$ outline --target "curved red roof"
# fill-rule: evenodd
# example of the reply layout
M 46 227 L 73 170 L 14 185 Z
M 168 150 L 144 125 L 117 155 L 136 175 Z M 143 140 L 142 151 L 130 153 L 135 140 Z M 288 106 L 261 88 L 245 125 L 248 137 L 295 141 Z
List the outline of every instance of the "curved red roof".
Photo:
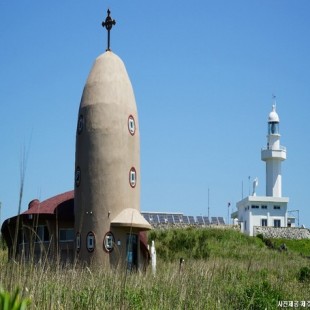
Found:
M 41 202 L 40 201 L 36 199 L 30 202 L 29 205 L 29 209 L 22 213 L 23 214 L 53 214 L 55 213 L 55 209 L 62 203 L 71 199 L 74 199 L 74 190 L 73 190 L 55 196 Z

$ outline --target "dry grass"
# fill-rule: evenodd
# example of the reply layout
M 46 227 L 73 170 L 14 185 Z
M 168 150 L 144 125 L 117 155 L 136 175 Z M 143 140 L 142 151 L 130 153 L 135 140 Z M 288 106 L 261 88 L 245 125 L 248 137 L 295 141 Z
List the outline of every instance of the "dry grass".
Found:
M 309 260 L 297 254 L 290 252 L 285 253 L 267 249 L 253 240 L 252 244 L 244 247 L 244 242 L 231 241 L 230 248 L 230 254 L 226 246 L 222 253 L 209 241 L 210 251 L 209 258 L 201 260 L 187 258 L 183 267 L 179 272 L 179 259 L 166 260 L 158 259 L 157 272 L 155 278 L 149 269 L 146 273 L 132 273 L 125 278 L 125 272 L 121 270 L 106 270 L 99 268 L 59 267 L 51 264 L 35 265 L 7 262 L 5 253 L 0 252 L 0 269 L 1 285 L 5 290 L 14 291 L 18 286 L 23 296 L 31 299 L 30 309 L 278 309 L 279 300 L 292 301 L 310 300 L 310 281 L 301 281 L 298 277 L 300 269 L 306 266 L 310 266 Z M 223 238 L 217 243 L 227 240 Z

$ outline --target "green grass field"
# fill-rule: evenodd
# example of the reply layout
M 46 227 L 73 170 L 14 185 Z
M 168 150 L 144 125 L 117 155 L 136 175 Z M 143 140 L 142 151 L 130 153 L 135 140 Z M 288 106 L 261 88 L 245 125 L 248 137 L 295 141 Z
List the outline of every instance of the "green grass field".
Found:
M 150 268 L 144 273 L 135 273 L 127 274 L 122 270 L 105 270 L 98 268 L 61 267 L 45 262 L 35 265 L 8 262 L 5 250 L 0 252 L 0 285 L 4 291 L 14 292 L 19 287 L 21 297 L 30 299 L 31 303 L 27 309 L 230 309 L 279 309 L 278 305 L 284 302 L 294 301 L 300 303 L 310 301 L 310 258 L 310 240 L 293 241 L 279 240 L 274 243 L 285 242 L 288 250 L 281 252 L 276 249 L 269 249 L 261 239 L 245 236 L 236 231 L 215 229 L 190 229 L 153 230 L 149 234 L 149 241 L 155 240 L 157 252 L 157 273 L 153 276 Z M 185 261 L 180 271 L 179 261 L 182 256 Z

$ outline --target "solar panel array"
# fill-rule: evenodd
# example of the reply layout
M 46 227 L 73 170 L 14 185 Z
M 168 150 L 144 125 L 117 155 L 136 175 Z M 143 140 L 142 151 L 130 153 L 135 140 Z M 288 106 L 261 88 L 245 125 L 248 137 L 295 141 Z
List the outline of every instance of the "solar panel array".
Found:
M 202 225 L 225 225 L 225 221 L 223 217 L 211 217 L 211 219 L 210 219 L 206 216 L 195 216 L 197 217 L 184 215 L 180 213 L 167 213 L 145 212 L 141 212 L 141 213 L 144 217 L 151 225 L 154 224 L 179 224 Z

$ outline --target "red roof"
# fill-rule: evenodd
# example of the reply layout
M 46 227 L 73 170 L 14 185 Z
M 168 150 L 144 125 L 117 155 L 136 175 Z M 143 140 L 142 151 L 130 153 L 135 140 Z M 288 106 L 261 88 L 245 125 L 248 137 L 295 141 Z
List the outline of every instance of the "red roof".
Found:
M 29 209 L 22 213 L 23 214 L 53 214 L 55 213 L 55 209 L 62 203 L 71 199 L 74 199 L 74 190 L 73 190 L 55 196 L 48 199 L 42 202 L 36 199 L 31 201 L 29 204 Z

